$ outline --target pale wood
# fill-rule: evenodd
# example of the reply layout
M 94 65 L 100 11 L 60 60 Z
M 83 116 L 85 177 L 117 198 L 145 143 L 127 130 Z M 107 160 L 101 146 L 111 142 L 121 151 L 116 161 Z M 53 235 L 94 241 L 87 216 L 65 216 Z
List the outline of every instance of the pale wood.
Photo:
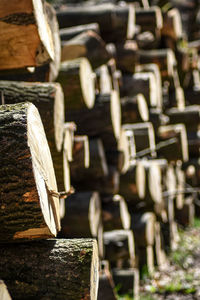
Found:
M 86 24 L 82 25 L 74 26 L 60 29 L 59 33 L 60 35 L 61 41 L 67 41 L 75 37 L 75 36 L 80 34 L 86 31 L 91 30 L 95 32 L 100 35 L 100 31 L 98 23 L 89 23 L 91 24 Z
M 11 300 L 11 298 L 8 290 L 6 285 L 3 280 L 0 280 L 0 299 L 3 300 Z
M 53 40 L 47 18 L 45 14 L 44 5 L 42 1 L 31 0 L 13 1 L 8 6 L 6 1 L 2 0 L 0 6 L 0 30 L 1 34 L 0 61 L 0 69 L 11 69 L 42 65 L 43 64 L 54 58 Z

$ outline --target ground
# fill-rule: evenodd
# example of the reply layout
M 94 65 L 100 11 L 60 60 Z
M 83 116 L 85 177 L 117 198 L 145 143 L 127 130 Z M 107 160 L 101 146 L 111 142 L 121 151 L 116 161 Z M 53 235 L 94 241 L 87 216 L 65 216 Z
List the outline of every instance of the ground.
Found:
M 141 300 L 189 300 L 196 299 L 200 300 L 200 221 L 196 219 L 193 227 L 182 230 L 180 230 L 180 242 L 178 248 L 170 253 L 169 258 L 169 265 L 162 270 L 157 270 L 152 278 L 147 277 L 149 276 L 144 276 L 144 280 L 141 287 Z

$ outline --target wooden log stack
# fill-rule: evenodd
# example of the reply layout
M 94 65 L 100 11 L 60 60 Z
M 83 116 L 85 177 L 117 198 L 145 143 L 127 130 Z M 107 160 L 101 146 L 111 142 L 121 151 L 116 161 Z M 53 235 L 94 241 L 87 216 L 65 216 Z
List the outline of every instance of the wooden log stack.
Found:
M 0 270 L 0 278 L 5 284 L 2 289 L 5 294 L 7 287 L 11 297 L 38 298 L 44 297 L 62 299 L 116 299 L 114 285 L 121 285 L 121 293 L 131 292 L 137 300 L 139 292 L 139 272 L 145 264 L 152 275 L 156 266 L 163 269 L 167 264 L 166 247 L 176 248 L 179 240 L 177 228 L 193 223 L 194 207 L 198 213 L 200 174 L 199 159 L 200 140 L 199 136 L 200 120 L 199 98 L 200 92 L 199 55 L 200 48 L 199 5 L 186 10 L 187 3 L 174 0 L 172 5 L 163 8 L 162 1 L 126 1 L 122 4 L 117 1 L 78 1 L 52 0 L 47 2 L 32 0 L 18 2 L 13 0 L 7 5 L 4 0 L 0 5 L 0 45 L 0 183 L 0 235 L 2 266 Z M 99 291 L 98 286 L 98 256 L 101 261 Z M 38 279 L 30 278 L 34 271 Z M 20 253 L 15 252 L 16 242 Z M 12 274 L 14 269 L 21 271 Z

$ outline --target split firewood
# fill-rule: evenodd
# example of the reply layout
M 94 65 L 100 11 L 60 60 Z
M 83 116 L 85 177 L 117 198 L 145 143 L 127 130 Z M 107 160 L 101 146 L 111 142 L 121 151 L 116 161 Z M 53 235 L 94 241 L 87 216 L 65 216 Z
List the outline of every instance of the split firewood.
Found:
M 43 2 L 34 0 L 23 1 L 18 4 L 16 1 L 9 5 L 8 6 L 5 0 L 1 2 L 0 9 L 1 12 L 0 17 L 1 39 L 0 70 L 9 69 L 13 69 L 38 66 L 48 62 L 54 59 L 54 53 L 53 40 L 49 24 L 48 24 Z
M 2 105 L 0 109 L 1 135 L 0 133 L 1 145 L 0 149 L 1 181 L 1 209 L 0 220 L 1 226 L 0 241 L 15 241 L 21 239 L 46 238 L 56 236 L 58 230 L 60 230 L 59 199 L 53 165 L 43 126 L 38 111 L 34 105 L 30 103 L 21 103 L 10 105 Z
M 1 247 L 0 252 L 1 257 L 0 276 L 7 284 L 11 297 L 21 299 L 41 298 L 44 297 L 51 299 L 55 297 L 62 299 L 70 299 L 74 300 L 89 299 L 97 299 L 98 288 L 99 270 L 97 242 L 92 239 L 50 239 L 52 240 L 24 243 L 18 243 L 16 252 L 16 246 L 12 244 L 8 244 Z

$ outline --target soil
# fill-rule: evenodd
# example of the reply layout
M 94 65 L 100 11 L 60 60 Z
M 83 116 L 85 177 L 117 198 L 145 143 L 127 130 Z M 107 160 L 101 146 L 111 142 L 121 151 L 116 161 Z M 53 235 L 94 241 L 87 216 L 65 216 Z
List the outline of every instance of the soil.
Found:
M 196 300 L 200 300 L 200 227 L 194 227 L 180 231 L 180 241 L 176 250 L 172 251 L 169 256 L 169 263 L 163 270 L 157 270 L 152 277 L 153 278 L 145 277 L 141 285 L 141 300 L 190 300 L 194 299 Z

